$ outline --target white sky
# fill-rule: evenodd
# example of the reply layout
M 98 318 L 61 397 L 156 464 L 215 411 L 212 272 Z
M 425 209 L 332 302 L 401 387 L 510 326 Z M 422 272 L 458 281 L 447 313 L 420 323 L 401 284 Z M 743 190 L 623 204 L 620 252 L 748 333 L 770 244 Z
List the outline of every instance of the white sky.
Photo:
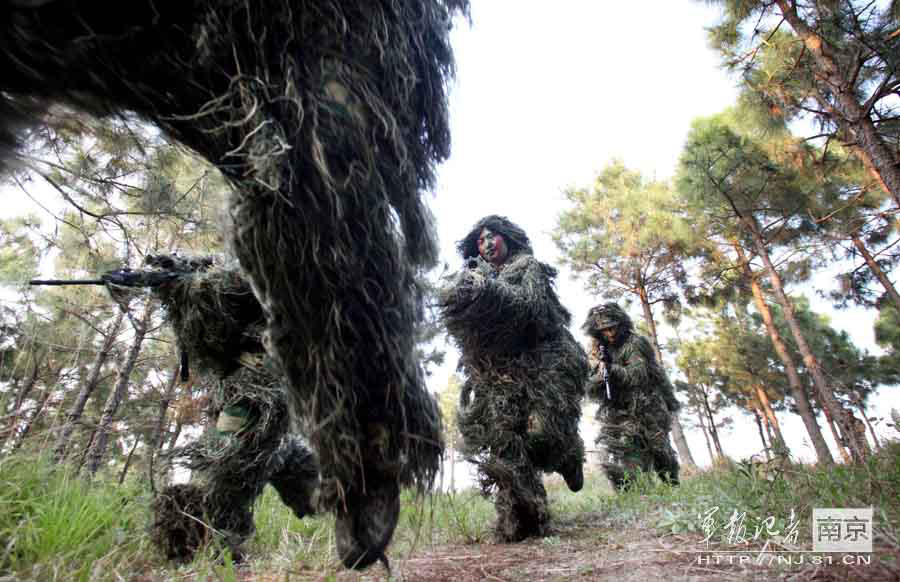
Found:
M 620 157 L 628 167 L 659 178 L 671 177 L 693 118 L 715 114 L 736 102 L 736 85 L 719 66 L 718 58 L 707 46 L 704 28 L 717 22 L 718 10 L 692 0 L 670 0 L 641 3 L 640 12 L 633 3 L 560 0 L 552 3 L 523 0 L 492 0 L 472 3 L 472 26 L 459 25 L 452 35 L 458 70 L 451 96 L 453 151 L 450 160 L 441 167 L 439 185 L 431 206 L 438 220 L 443 259 L 454 271 L 460 264 L 453 245 L 483 216 L 496 213 L 507 216 L 528 232 L 538 259 L 555 264 L 559 255 L 549 235 L 564 205 L 562 190 L 569 185 L 586 186 L 611 158 Z M 726 453 L 740 459 L 761 450 L 753 419 L 734 413 L 736 427 L 721 435 Z M 834 326 L 851 334 L 858 345 L 873 350 L 872 315 L 855 310 L 832 314 Z M 571 310 L 576 327 L 596 300 L 583 291 L 583 284 L 563 273 L 557 282 L 562 302 Z M 811 461 L 814 455 L 799 417 L 782 413 L 781 420 L 789 444 L 798 456 Z M 430 379 L 431 390 L 441 390 L 457 364 L 457 354 L 450 349 L 447 363 Z M 702 464 L 709 463 L 702 432 L 687 432 L 694 458 Z M 873 413 L 884 416 L 890 411 L 885 388 L 873 402 Z M 586 425 L 582 432 L 589 449 L 594 436 Z M 813 299 L 816 310 L 830 311 L 826 304 Z M 884 435 L 893 432 L 882 425 Z
M 440 167 L 438 189 L 429 202 L 438 222 L 443 258 L 454 271 L 460 263 L 453 246 L 479 218 L 489 214 L 504 214 L 527 231 L 538 259 L 556 264 L 558 254 L 549 234 L 563 205 L 562 190 L 568 185 L 586 185 L 613 156 L 622 159 L 628 167 L 659 178 L 671 177 L 693 118 L 713 114 L 733 104 L 737 94 L 733 81 L 719 68 L 717 56 L 707 48 L 704 27 L 716 22 L 718 11 L 693 0 L 660 0 L 639 4 L 607 1 L 561 0 L 552 3 L 529 0 L 480 0 L 472 3 L 472 27 L 460 22 L 452 35 L 459 73 L 451 94 L 453 152 L 450 160 Z M 734 413 L 736 428 L 722 435 L 726 453 L 740 459 L 759 451 L 760 445 L 752 418 Z M 564 272 L 557 281 L 560 297 L 573 314 L 574 333 L 589 307 L 598 302 Z M 832 314 L 836 328 L 847 330 L 859 345 L 873 350 L 872 314 L 855 310 Z M 780 415 L 790 445 L 802 459 L 813 459 L 799 416 Z M 6 193 L 0 215 L 18 214 L 34 208 L 21 194 Z M 433 374 L 429 388 L 441 391 L 456 365 L 457 355 L 450 350 L 447 364 Z M 703 465 L 709 460 L 701 433 L 687 433 L 695 459 Z M 874 414 L 884 416 L 891 410 L 887 388 L 872 401 Z M 38 189 L 34 191 L 54 207 L 55 196 Z M 590 449 L 593 436 L 586 427 L 584 437 Z M 826 304 L 817 302 L 814 308 L 826 312 Z

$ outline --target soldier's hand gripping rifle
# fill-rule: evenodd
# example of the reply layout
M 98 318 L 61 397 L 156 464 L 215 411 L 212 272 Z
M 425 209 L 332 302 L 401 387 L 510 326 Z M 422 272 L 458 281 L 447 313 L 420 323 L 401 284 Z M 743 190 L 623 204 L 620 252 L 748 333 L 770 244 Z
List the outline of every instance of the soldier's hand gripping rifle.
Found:
M 591 377 L 599 376 L 600 383 L 604 384 L 607 400 L 611 400 L 611 388 L 609 378 L 609 365 L 611 361 L 605 346 L 597 342 L 594 347 L 592 356 L 596 359 L 597 363 L 593 367 L 591 371 Z

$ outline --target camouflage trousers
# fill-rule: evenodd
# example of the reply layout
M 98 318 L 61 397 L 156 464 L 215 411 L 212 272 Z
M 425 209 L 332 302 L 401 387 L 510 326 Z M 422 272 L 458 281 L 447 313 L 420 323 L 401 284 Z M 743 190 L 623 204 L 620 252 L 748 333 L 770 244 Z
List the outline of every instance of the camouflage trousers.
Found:
M 170 454 L 193 472 L 191 483 L 168 486 L 154 501 L 152 539 L 169 560 L 190 561 L 196 551 L 212 540 L 217 540 L 237 558 L 241 557 L 243 543 L 254 533 L 253 506 L 267 484 L 271 484 L 282 500 L 298 518 L 314 513 L 319 482 L 319 467 L 316 459 L 300 436 L 289 433 L 289 422 L 285 397 L 277 378 L 263 370 L 243 368 L 219 383 L 214 392 L 210 410 L 217 422 L 196 442 L 175 450 Z
M 601 409 L 596 417 L 602 426 L 596 442 L 605 448 L 608 458 L 602 465 L 607 477 L 616 490 L 621 490 L 627 487 L 630 482 L 629 476 L 639 471 L 655 473 L 665 482 L 678 483 L 679 466 L 676 454 L 669 441 L 669 430 L 671 421 L 668 412 L 638 416 Z

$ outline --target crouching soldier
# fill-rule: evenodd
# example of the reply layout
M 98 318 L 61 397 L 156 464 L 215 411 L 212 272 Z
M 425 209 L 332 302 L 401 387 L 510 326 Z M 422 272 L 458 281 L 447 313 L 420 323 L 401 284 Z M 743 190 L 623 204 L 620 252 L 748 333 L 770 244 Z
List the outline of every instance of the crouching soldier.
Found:
M 200 439 L 166 454 L 193 471 L 191 483 L 172 485 L 159 492 L 153 504 L 152 541 L 168 559 L 188 562 L 200 548 L 215 539 L 230 550 L 235 559 L 241 559 L 243 543 L 255 532 L 252 507 L 268 482 L 298 518 L 314 512 L 319 484 L 319 465 L 303 439 L 291 430 L 283 376 L 264 349 L 261 339 L 265 321 L 263 310 L 247 282 L 236 270 L 216 266 L 211 259 L 187 259 L 174 256 L 148 256 L 147 263 L 156 268 L 143 271 L 120 270 L 103 276 L 113 295 L 127 292 L 127 287 L 150 287 L 163 304 L 183 354 L 182 375 L 184 380 L 188 363 L 211 393 L 207 413 L 212 422 Z
M 587 391 L 589 396 L 599 401 L 597 419 L 602 427 L 596 442 L 606 448 L 609 458 L 603 465 L 607 477 L 618 491 L 627 486 L 629 474 L 638 470 L 657 473 L 665 482 L 678 483 L 679 463 L 669 440 L 673 414 L 680 406 L 674 395 L 673 388 L 660 364 L 656 359 L 650 342 L 644 337 L 635 333 L 630 317 L 616 303 L 607 303 L 591 309 L 581 329 L 590 337 L 591 347 L 589 356 L 591 368 Z

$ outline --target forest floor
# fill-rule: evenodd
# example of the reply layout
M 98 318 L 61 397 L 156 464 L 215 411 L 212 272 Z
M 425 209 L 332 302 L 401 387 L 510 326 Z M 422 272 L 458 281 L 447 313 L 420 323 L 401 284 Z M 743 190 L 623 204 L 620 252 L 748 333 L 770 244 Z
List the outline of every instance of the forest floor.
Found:
M 551 536 L 512 544 L 488 542 L 465 544 L 448 544 L 420 547 L 402 555 L 392 554 L 390 572 L 378 563 L 362 573 L 343 570 L 337 567 L 281 568 L 274 571 L 264 562 L 237 566 L 233 580 L 274 582 L 305 581 L 361 582 L 366 581 L 467 582 L 484 581 L 507 582 L 542 582 L 572 580 L 612 580 L 619 582 L 654 580 L 698 581 L 849 581 L 900 580 L 900 550 L 876 546 L 874 554 L 834 554 L 790 553 L 769 549 L 761 553 L 748 550 L 747 546 L 722 546 L 706 551 L 702 533 L 661 534 L 651 524 L 633 523 L 624 527 L 610 524 L 601 514 L 585 514 L 571 520 L 556 522 Z
M 87 482 L 45 460 L 25 456 L 0 458 L 0 582 L 302 582 L 311 581 L 334 582 L 537 582 L 572 580 L 775 581 L 826 582 L 900 579 L 900 443 L 887 442 L 881 451 L 863 464 L 812 466 L 780 462 L 731 461 L 715 468 L 684 475 L 679 486 L 665 484 L 652 475 L 639 474 L 626 492 L 614 492 L 600 472 L 586 471 L 584 489 L 573 494 L 556 474 L 544 479 L 552 517 L 550 535 L 512 544 L 494 542 L 492 534 L 496 514 L 491 500 L 471 489 L 422 495 L 404 491 L 399 522 L 387 552 L 392 569 L 376 564 L 361 573 L 341 568 L 334 553 L 333 516 L 324 514 L 297 519 L 269 487 L 254 506 L 256 533 L 244 546 L 247 561 L 234 565 L 218 544 L 211 544 L 190 563 L 179 565 L 164 562 L 149 537 L 151 497 L 139 481 L 121 486 L 115 480 Z M 866 532 L 873 541 L 873 552 L 821 554 L 812 552 L 817 509 L 873 511 Z

